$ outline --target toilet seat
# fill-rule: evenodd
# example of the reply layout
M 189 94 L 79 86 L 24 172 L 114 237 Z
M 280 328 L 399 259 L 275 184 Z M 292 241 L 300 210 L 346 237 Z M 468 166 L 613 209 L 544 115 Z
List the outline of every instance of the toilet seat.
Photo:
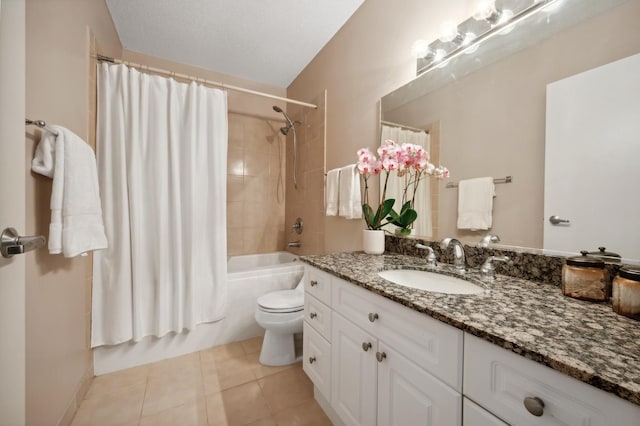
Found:
M 304 293 L 296 290 L 283 290 L 281 291 L 272 292 L 262 296 L 257 299 L 257 304 L 259 309 L 264 312 L 275 313 L 291 313 L 300 311 L 304 309 Z

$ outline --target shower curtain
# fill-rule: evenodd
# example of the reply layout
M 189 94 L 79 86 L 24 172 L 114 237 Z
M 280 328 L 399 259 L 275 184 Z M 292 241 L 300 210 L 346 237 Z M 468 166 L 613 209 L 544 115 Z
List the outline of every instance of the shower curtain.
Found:
M 432 236 L 431 206 L 431 188 L 430 179 L 427 177 L 420 182 L 418 190 L 418 195 L 415 199 L 415 209 L 419 215 L 413 225 L 415 235 L 428 237 Z M 428 133 L 424 132 L 419 132 L 383 124 L 381 132 L 381 142 L 390 139 L 395 141 L 399 144 L 409 143 L 422 146 L 430 153 L 430 137 Z M 404 178 L 398 178 L 395 174 L 391 174 L 387 184 L 387 198 L 395 198 L 394 210 L 399 211 L 403 204 L 401 204 L 405 182 Z M 397 228 L 393 225 L 389 225 L 389 228 Z
M 94 253 L 92 308 L 92 347 L 139 340 L 146 336 L 162 336 L 168 333 L 192 329 L 199 323 L 215 321 L 223 318 L 226 301 L 226 182 L 227 144 L 227 99 L 224 91 L 204 87 L 195 83 L 186 84 L 162 77 L 141 73 L 127 66 L 102 63 L 98 68 L 97 160 L 104 220 L 109 249 Z

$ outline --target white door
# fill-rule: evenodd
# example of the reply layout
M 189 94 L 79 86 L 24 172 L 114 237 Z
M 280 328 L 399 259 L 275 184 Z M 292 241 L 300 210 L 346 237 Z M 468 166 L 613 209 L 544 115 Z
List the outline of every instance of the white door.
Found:
M 628 259 L 640 259 L 640 221 L 637 214 L 640 209 L 640 168 L 637 163 L 640 152 L 640 55 L 638 54 L 547 85 L 547 103 L 545 157 L 545 169 L 544 246 L 545 250 L 576 253 L 582 250 L 594 251 L 601 246 Z M 571 222 L 557 225 L 550 224 L 549 217 L 556 215 Z
M 462 426 L 462 398 L 460 394 L 424 370 L 420 368 L 380 340 L 378 346 L 378 352 L 385 354 L 378 367 L 378 426 L 414 425 L 435 426 Z
M 335 312 L 332 319 L 332 355 L 331 378 L 332 388 L 331 393 L 332 405 L 338 415 L 347 426 L 372 426 L 376 424 L 377 381 L 376 341 L 373 337 Z
M 22 232 L 25 228 L 25 136 L 24 131 L 25 97 L 25 0 L 1 0 L 0 21 L 0 232 L 6 227 L 13 227 Z M 15 256 L 10 259 L 0 258 L 0 424 L 21 425 L 25 423 L 25 271 L 24 256 Z

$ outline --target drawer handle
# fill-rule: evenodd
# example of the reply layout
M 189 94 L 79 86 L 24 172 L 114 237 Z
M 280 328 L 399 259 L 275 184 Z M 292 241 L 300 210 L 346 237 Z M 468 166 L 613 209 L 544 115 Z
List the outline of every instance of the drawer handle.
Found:
M 309 315 L 311 319 L 313 319 L 317 317 L 317 313 L 313 312 L 312 311 Z
M 377 362 L 382 362 L 387 356 L 385 352 L 376 352 L 376 359 L 379 361 Z
M 369 313 L 368 316 L 369 321 L 372 322 L 373 322 L 379 318 L 378 314 L 376 313 Z
M 363 342 L 362 345 L 363 350 L 366 352 L 371 348 L 372 348 L 372 343 L 370 342 Z
M 310 357 L 309 358 L 309 363 L 312 364 L 316 361 L 316 357 L 314 356 Z
M 535 416 L 539 417 L 544 414 L 544 409 L 545 403 L 538 397 L 526 397 L 524 400 L 525 407 L 529 413 Z
M 313 287 L 318 285 L 318 282 L 315 280 L 311 280 L 310 283 L 311 286 Z

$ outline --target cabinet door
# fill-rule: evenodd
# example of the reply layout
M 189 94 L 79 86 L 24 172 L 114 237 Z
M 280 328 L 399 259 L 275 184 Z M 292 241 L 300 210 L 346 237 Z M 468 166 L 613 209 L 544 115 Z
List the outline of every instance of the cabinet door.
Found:
M 354 425 L 371 426 L 376 424 L 377 369 L 376 352 L 377 344 L 373 337 L 338 314 L 334 312 L 332 320 L 332 336 L 331 399 L 333 408 L 347 426 Z
M 463 426 L 509 426 L 498 418 L 473 402 L 466 398 L 463 398 Z
M 378 346 L 378 353 L 383 354 L 384 358 L 378 364 L 378 426 L 408 425 L 461 426 L 462 420 L 461 395 L 432 375 L 423 370 L 380 340 Z
M 303 334 L 303 369 L 308 376 L 326 400 L 330 401 L 331 345 L 318 333 L 305 320 Z

